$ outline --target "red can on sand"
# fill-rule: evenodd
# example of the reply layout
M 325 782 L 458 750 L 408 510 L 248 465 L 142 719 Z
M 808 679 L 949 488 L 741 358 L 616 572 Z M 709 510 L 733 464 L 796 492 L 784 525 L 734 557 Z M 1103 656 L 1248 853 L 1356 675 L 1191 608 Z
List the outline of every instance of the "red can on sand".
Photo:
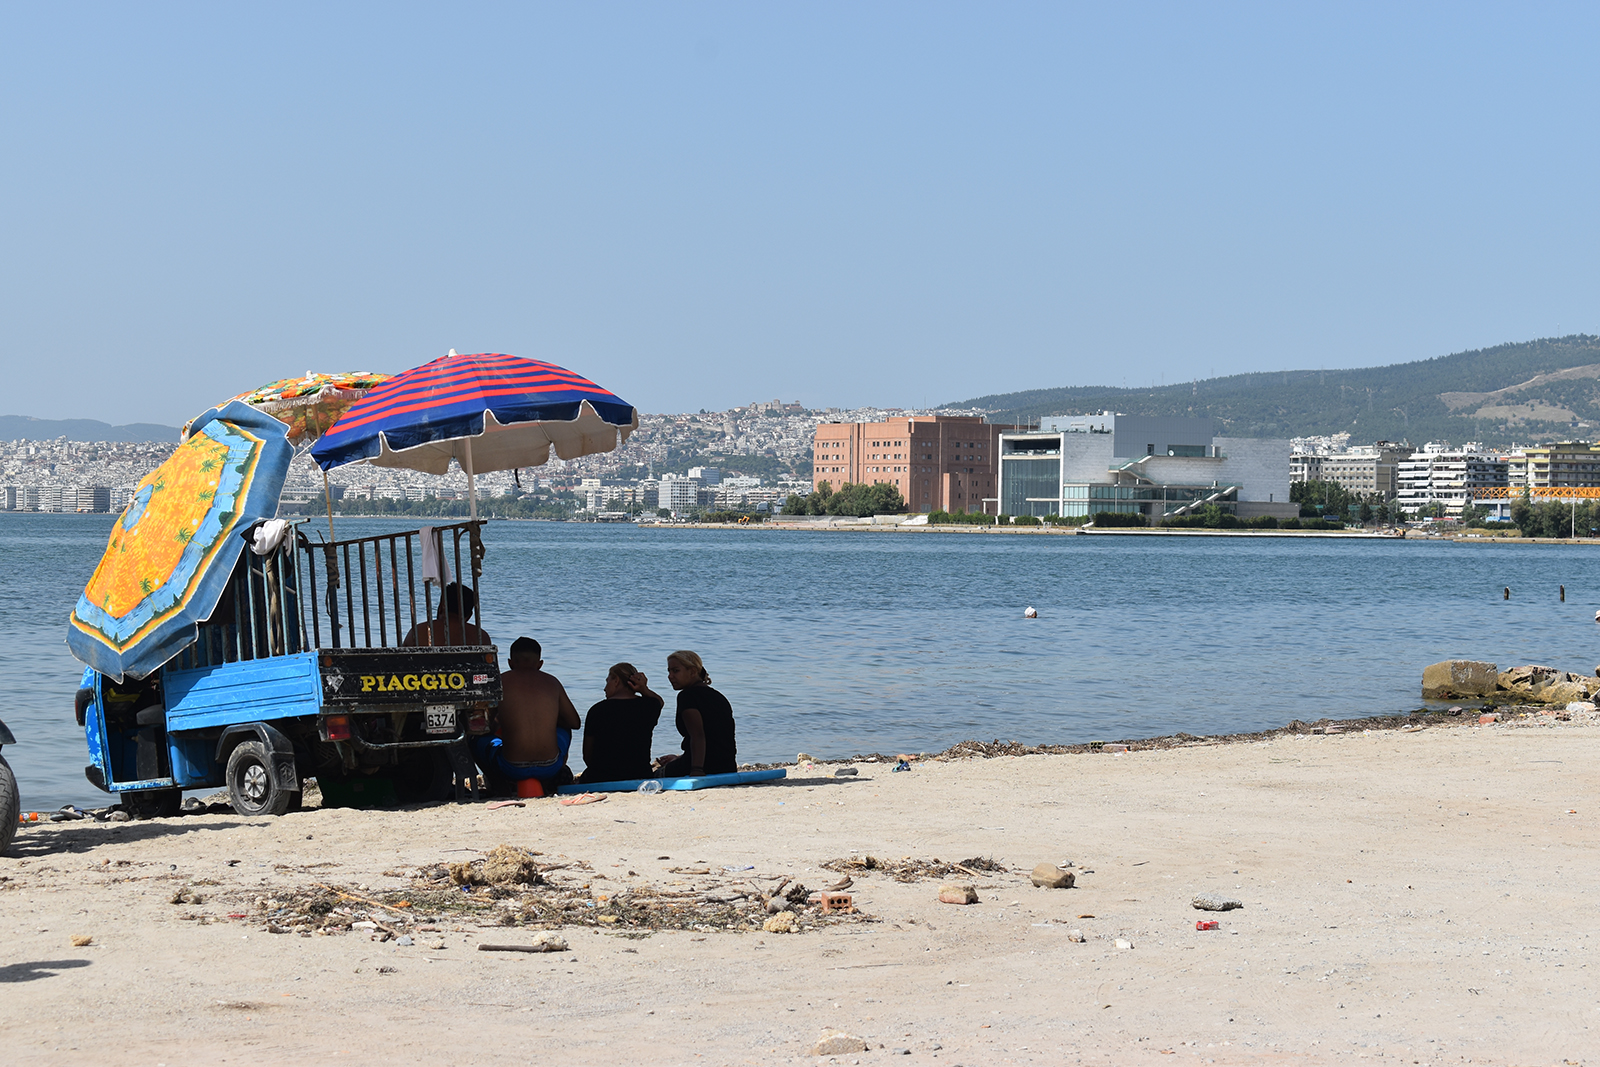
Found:
M 1199 931 L 1215 930 L 1219 929 L 1219 921 L 1201 921 L 1196 921 L 1195 928 Z

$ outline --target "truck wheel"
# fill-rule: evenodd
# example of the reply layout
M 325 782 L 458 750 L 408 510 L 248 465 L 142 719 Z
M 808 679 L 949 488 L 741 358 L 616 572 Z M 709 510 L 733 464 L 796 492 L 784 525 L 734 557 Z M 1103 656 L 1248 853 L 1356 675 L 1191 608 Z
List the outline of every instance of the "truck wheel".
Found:
M 4 854 L 8 849 L 16 831 L 20 814 L 20 798 L 14 775 L 9 765 L 4 758 L 0 756 L 0 854 Z
M 230 754 L 226 769 L 226 779 L 232 807 L 238 814 L 248 816 L 285 814 L 299 796 L 299 791 L 283 789 L 275 780 L 269 756 L 264 745 L 256 740 L 239 743 Z
M 181 813 L 182 793 L 181 789 L 161 789 L 155 790 L 125 791 L 120 794 L 122 808 L 133 818 L 140 819 L 175 817 Z

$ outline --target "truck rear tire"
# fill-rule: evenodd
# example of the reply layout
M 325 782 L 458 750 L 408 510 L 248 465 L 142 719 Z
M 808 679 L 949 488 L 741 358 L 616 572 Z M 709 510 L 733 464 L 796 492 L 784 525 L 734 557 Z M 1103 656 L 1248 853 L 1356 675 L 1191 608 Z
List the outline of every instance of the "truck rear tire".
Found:
M 123 808 L 131 817 L 138 819 L 176 817 L 181 813 L 182 793 L 181 789 L 159 789 L 155 790 L 125 791 L 120 794 L 120 801 Z
M 8 763 L 0 755 L 0 854 L 5 854 L 16 832 L 20 815 L 20 798 L 14 775 Z
M 264 745 L 258 741 L 245 741 L 236 746 L 229 755 L 226 770 L 226 778 L 231 804 L 236 813 L 246 816 L 273 815 L 284 815 L 299 799 L 301 791 L 284 789 L 276 780 L 270 758 Z

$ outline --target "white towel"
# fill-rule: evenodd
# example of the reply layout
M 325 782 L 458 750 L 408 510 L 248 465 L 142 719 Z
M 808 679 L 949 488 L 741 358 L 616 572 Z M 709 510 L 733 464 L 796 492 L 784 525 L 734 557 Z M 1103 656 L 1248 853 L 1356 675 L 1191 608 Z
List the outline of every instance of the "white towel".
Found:
M 253 535 L 250 547 L 254 554 L 261 556 L 268 555 L 277 549 L 291 528 L 288 521 L 281 519 L 273 519 L 258 524 L 252 531 Z
M 422 546 L 422 576 L 425 582 L 432 581 L 439 583 L 441 587 L 451 581 L 451 573 L 449 563 L 443 551 L 442 535 L 436 534 L 434 526 L 422 526 L 419 530 Z

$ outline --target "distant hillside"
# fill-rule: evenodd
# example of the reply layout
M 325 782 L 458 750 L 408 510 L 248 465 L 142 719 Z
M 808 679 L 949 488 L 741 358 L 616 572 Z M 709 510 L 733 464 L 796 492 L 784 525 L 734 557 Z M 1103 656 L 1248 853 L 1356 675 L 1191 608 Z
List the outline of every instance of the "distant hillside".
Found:
M 43 420 L 25 416 L 6 415 L 0 417 L 0 440 L 8 441 L 20 439 L 39 440 L 51 440 L 65 436 L 68 440 L 92 442 L 97 441 L 137 443 L 148 442 L 178 442 L 179 428 L 140 423 L 118 426 L 87 419 Z
M 1459 353 L 1416 362 L 1364 369 L 1315 371 L 1298 370 L 1228 376 L 1154 388 L 1069 387 L 993 395 L 955 402 L 951 407 L 976 407 L 991 411 L 992 422 L 1022 422 L 1048 415 L 1113 411 L 1145 415 L 1209 415 L 1220 420 L 1224 437 L 1293 437 L 1351 432 L 1354 442 L 1408 439 L 1417 445 L 1429 440 L 1480 441 L 1495 447 L 1541 440 L 1592 439 L 1600 426 L 1600 336 L 1573 335 Z

